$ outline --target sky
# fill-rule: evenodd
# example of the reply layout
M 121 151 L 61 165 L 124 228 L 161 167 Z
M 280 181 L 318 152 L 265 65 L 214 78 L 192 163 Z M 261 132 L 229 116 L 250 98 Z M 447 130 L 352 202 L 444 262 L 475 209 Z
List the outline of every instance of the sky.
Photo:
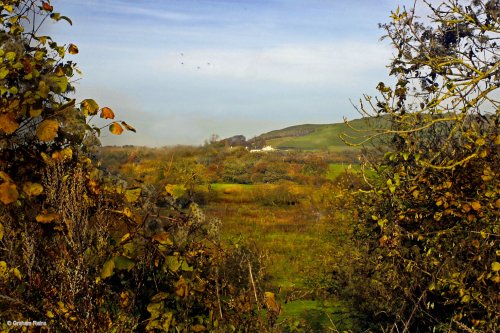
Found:
M 102 106 L 113 108 L 118 119 L 127 121 L 138 130 L 136 134 L 129 132 L 117 137 L 104 130 L 100 140 L 105 145 L 134 145 L 161 146 L 181 144 L 203 144 L 213 133 L 223 138 L 241 134 L 249 138 L 268 131 L 306 123 L 319 124 L 341 122 L 344 116 L 350 119 L 360 118 L 353 106 L 365 94 L 374 94 L 377 82 L 386 81 L 392 50 L 387 41 L 379 41 L 384 32 L 378 28 L 378 24 L 389 20 L 390 11 L 405 4 L 403 0 L 163 0 L 52 0 L 55 11 L 72 18 L 72 27 L 64 21 L 46 24 L 45 30 L 60 44 L 76 43 L 80 52 L 76 55 L 68 55 L 66 59 L 75 61 L 83 74 L 76 84 L 76 99 L 93 98 Z

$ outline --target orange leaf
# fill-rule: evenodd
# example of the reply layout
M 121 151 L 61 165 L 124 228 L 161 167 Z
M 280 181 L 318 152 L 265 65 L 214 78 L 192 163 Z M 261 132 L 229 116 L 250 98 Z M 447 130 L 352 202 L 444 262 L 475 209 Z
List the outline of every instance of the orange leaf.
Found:
M 16 131 L 19 126 L 19 124 L 15 121 L 15 117 L 10 113 L 6 114 L 4 114 L 0 115 L 0 130 L 6 133 L 7 134 L 11 134 L 15 131 Z
M 103 107 L 101 111 L 101 113 L 100 117 L 106 119 L 114 119 L 115 116 L 113 111 L 108 107 Z
M 115 122 L 113 122 L 109 127 L 110 132 L 113 134 L 118 135 L 122 134 L 123 130 L 119 123 Z
M 43 214 L 38 214 L 36 217 L 36 221 L 40 223 L 49 223 L 59 218 L 59 214 L 55 213 L 41 213 Z
M 49 3 L 45 2 L 42 2 L 42 8 L 47 11 L 53 11 L 53 5 L 52 7 Z
M 0 185 L 0 201 L 4 204 L 6 205 L 14 202 L 18 200 L 19 194 L 17 190 L 17 186 L 15 184 L 8 182 L 6 182 Z
M 471 207 L 476 211 L 479 211 L 481 208 L 481 204 L 478 202 L 476 201 L 471 203 Z
M 38 183 L 26 182 L 23 186 L 23 192 L 27 195 L 31 197 L 32 196 L 36 196 L 40 195 L 43 191 L 43 187 L 42 185 Z
M 70 44 L 68 48 L 68 52 L 71 54 L 78 54 L 79 51 L 77 46 L 73 44 Z
M 38 138 L 42 141 L 50 141 L 54 139 L 56 137 L 59 126 L 58 122 L 54 120 L 44 120 L 38 127 L 36 130 L 36 134 Z
M 123 121 L 121 122 L 124 127 L 128 130 L 134 132 L 136 132 L 135 128 L 134 128 L 125 122 Z

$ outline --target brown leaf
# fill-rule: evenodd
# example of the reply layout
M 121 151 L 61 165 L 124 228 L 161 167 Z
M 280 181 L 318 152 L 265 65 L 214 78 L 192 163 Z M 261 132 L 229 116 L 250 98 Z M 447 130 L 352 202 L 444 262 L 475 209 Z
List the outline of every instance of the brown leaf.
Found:
M 128 130 L 134 132 L 136 132 L 135 128 L 134 128 L 128 124 L 124 121 L 122 121 L 121 124 Z
M 68 48 L 68 52 L 71 54 L 78 54 L 79 51 L 77 46 L 74 44 L 70 44 Z

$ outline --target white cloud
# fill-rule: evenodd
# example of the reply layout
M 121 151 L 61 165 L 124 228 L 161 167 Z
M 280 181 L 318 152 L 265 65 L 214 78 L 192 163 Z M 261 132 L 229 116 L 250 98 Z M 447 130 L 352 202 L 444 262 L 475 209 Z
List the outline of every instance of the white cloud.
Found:
M 381 44 L 368 44 L 352 42 L 342 42 L 338 44 L 285 45 L 270 48 L 256 49 L 210 50 L 211 49 L 192 50 L 185 54 L 168 51 L 162 53 L 159 57 L 152 59 L 150 65 L 157 71 L 165 73 L 181 73 L 206 76 L 224 77 L 258 81 L 270 81 L 291 84 L 319 84 L 332 83 L 349 85 L 366 77 L 366 72 L 382 69 L 390 57 L 390 49 Z

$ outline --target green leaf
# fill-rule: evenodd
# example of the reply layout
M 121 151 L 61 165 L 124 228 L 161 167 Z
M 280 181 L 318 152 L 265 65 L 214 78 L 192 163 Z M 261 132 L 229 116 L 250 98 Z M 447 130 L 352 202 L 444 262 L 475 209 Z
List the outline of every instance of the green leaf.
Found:
M 5 59 L 8 61 L 13 61 L 16 57 L 16 53 L 11 51 L 12 52 L 7 52 L 5 56 Z
M 54 83 L 61 93 L 65 92 L 67 89 L 68 84 L 68 80 L 66 76 L 52 76 L 50 80 Z
M 141 194 L 141 188 L 137 187 L 135 188 L 129 189 L 125 191 L 125 199 L 130 203 L 136 202 L 139 198 Z
M 0 79 L 4 79 L 9 73 L 9 70 L 7 68 L 3 67 L 1 68 L 0 69 Z
M 85 116 L 94 115 L 98 113 L 99 107 L 95 100 L 91 99 L 86 99 L 81 102 L 81 108 Z
M 152 303 L 148 304 L 147 309 L 147 310 L 151 315 L 151 320 L 158 318 L 162 314 L 164 307 L 164 306 L 163 302 L 155 302 L 157 303 Z
M 115 263 L 113 259 L 113 258 L 105 262 L 101 271 L 100 277 L 102 278 L 100 279 L 105 279 L 113 275 L 114 273 Z
M 168 184 L 170 185 L 166 185 L 165 188 L 166 192 L 171 195 L 174 199 L 178 199 L 182 197 L 186 192 L 187 190 L 184 185 L 174 185 Z
M 179 260 L 177 256 L 167 256 L 165 259 L 165 265 L 164 267 L 168 268 L 170 271 L 175 272 L 176 272 L 181 268 L 182 264 Z
M 124 256 L 118 256 L 114 257 L 114 267 L 119 270 L 125 270 L 130 271 L 128 270 L 132 269 L 135 264 L 136 263 L 132 260 Z

